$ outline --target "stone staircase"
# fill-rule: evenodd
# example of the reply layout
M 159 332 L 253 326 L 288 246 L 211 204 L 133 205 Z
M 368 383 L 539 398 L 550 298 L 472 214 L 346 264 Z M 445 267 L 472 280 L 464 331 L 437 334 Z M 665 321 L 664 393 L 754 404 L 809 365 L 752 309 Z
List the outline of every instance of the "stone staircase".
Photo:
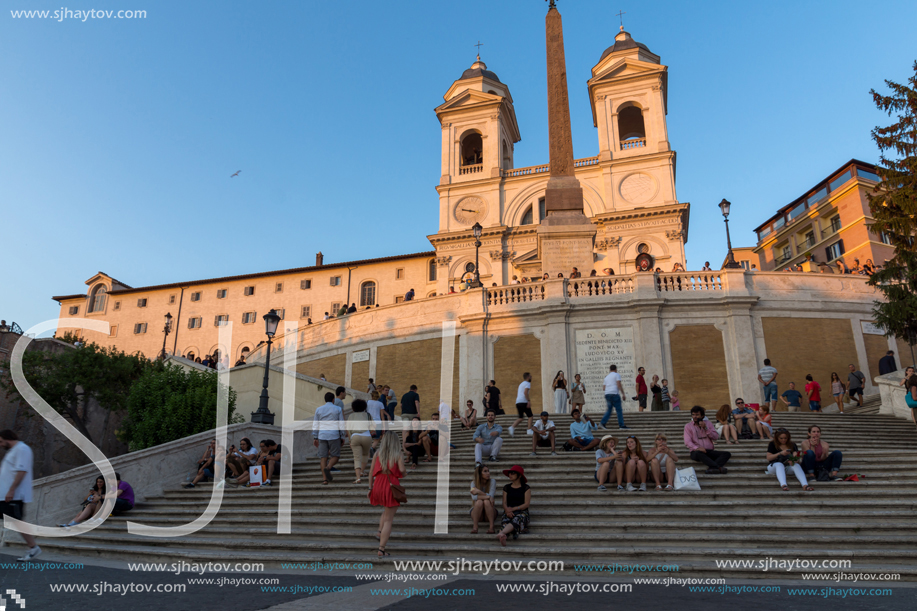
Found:
M 732 452 L 728 475 L 707 475 L 689 460 L 681 439 L 688 412 L 626 414 L 626 422 L 647 448 L 657 432 L 665 432 L 683 465 L 697 468 L 701 492 L 640 492 L 598 492 L 593 478 L 594 454 L 574 452 L 551 456 L 543 448 L 537 457 L 530 457 L 531 439 L 523 429 L 504 443 L 500 462 L 491 464 L 500 488 L 509 481 L 500 471 L 516 464 L 523 465 L 533 490 L 530 532 L 502 549 L 483 524 L 479 535 L 469 535 L 469 486 L 473 470 L 472 432 L 455 429 L 451 470 L 449 535 L 433 535 L 436 463 L 423 463 L 403 480 L 410 501 L 399 510 L 388 549 L 393 556 L 377 560 L 375 534 L 381 510 L 368 505 L 365 485 L 354 485 L 350 450 L 346 448 L 333 484 L 324 487 L 315 462 L 294 465 L 292 535 L 276 535 L 278 486 L 256 489 L 227 487 L 222 507 L 210 525 L 194 535 L 173 539 L 150 539 L 127 534 L 126 520 L 161 526 L 185 524 L 202 514 L 211 493 L 209 484 L 190 490 L 176 488 L 137 506 L 128 516 L 112 518 L 92 533 L 67 539 L 45 539 L 40 544 L 48 552 L 123 559 L 136 562 L 223 561 L 230 557 L 264 562 L 269 570 L 285 562 L 372 562 L 376 568 L 392 567 L 392 560 L 494 560 L 564 560 L 566 574 L 578 572 L 573 564 L 678 564 L 678 576 L 773 577 L 775 571 L 763 572 L 758 568 L 717 568 L 715 560 L 852 560 L 851 572 L 895 572 L 904 580 L 917 580 L 917 451 L 913 424 L 886 415 L 775 413 L 773 424 L 789 428 L 798 444 L 810 423 L 820 424 L 824 440 L 845 453 L 841 472 L 865 475 L 860 482 L 818 482 L 815 492 L 803 492 L 791 474 L 789 492 L 781 492 L 775 477 L 764 474 L 766 441 L 753 440 L 718 447 Z M 560 447 L 568 429 L 570 416 L 556 415 Z M 506 437 L 512 416 L 499 416 Z M 624 431 L 610 430 L 623 444 Z

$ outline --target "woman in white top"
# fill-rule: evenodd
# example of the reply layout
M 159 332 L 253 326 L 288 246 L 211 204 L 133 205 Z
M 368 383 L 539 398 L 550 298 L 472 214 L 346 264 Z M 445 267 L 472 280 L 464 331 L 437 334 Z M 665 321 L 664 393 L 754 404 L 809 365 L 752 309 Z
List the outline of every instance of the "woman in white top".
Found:
M 378 441 L 384 429 L 383 422 L 389 420 L 388 415 L 385 411 L 385 406 L 380 399 L 380 394 L 378 390 L 371 392 L 371 400 L 367 402 L 367 413 L 369 413 L 376 425 L 374 430 L 371 431 L 371 436 L 374 440 L 373 445 L 374 448 L 378 446 Z
M 346 432 L 350 439 L 350 445 L 353 452 L 354 459 L 355 479 L 354 484 L 361 484 L 362 476 L 366 471 L 372 440 L 370 429 L 374 426 L 372 417 L 367 412 L 367 402 L 356 398 L 351 405 L 353 412 L 347 419 Z
M 555 413 L 559 414 L 563 414 L 567 413 L 567 403 L 568 399 L 567 386 L 567 381 L 564 375 L 563 371 L 559 371 L 553 380 L 552 387 L 554 390 L 554 395 Z
M 478 534 L 478 524 L 481 520 L 482 516 L 486 516 L 489 523 L 488 534 L 495 534 L 494 524 L 496 513 L 494 502 L 496 487 L 496 480 L 490 476 L 489 468 L 485 465 L 478 465 L 475 469 L 475 473 L 470 490 L 472 502 L 471 514 L 472 522 L 471 534 Z
M 594 477 L 598 485 L 597 491 L 603 492 L 607 490 L 605 483 L 610 481 L 613 468 L 617 477 L 619 491 L 624 489 L 620 484 L 623 476 L 624 468 L 624 464 L 621 458 L 621 453 L 615 450 L 617 440 L 613 436 L 607 435 L 602 438 L 595 454 L 596 458 L 596 464 Z
M 254 448 L 248 438 L 242 438 L 238 449 L 233 446 L 231 447 L 226 459 L 226 464 L 229 468 L 233 477 L 239 477 L 242 473 L 247 472 L 249 466 L 254 463 L 258 455 L 258 450 Z
M 647 451 L 646 455 L 649 462 L 651 471 L 656 482 L 656 490 L 659 491 L 663 490 L 662 483 L 662 473 L 666 475 L 667 483 L 664 489 L 666 491 L 674 491 L 673 485 L 676 468 L 675 464 L 678 460 L 677 456 L 674 452 L 667 444 L 667 438 L 665 434 L 660 433 L 655 436 L 655 443 L 654 447 Z

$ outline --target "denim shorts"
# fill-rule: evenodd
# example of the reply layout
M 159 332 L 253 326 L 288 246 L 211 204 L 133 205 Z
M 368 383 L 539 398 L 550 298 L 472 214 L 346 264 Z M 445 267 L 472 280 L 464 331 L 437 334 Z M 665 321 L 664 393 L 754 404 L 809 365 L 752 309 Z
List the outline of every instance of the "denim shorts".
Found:
M 778 400 L 778 388 L 776 382 L 772 382 L 764 386 L 764 401 L 767 402 L 774 401 L 774 402 Z
M 809 409 L 812 411 L 817 411 L 821 409 L 821 403 L 818 401 L 809 401 Z

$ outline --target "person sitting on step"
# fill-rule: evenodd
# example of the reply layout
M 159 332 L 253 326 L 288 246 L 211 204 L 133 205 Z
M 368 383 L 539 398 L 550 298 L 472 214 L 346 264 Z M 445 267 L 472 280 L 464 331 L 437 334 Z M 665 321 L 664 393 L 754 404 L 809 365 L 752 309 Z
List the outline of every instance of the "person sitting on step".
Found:
M 598 426 L 591 420 L 588 415 L 583 414 L 578 410 L 573 410 L 571 414 L 574 420 L 570 425 L 570 434 L 571 438 L 569 443 L 574 451 L 588 451 L 595 447 L 599 444 L 599 440 L 595 439 L 592 433 Z
M 690 453 L 690 458 L 695 461 L 704 463 L 708 467 L 704 473 L 711 474 L 726 474 L 728 470 L 725 466 L 731 456 L 730 452 L 714 450 L 714 441 L 718 439 L 719 435 L 711 423 L 705 419 L 705 409 L 700 406 L 694 406 L 691 410 L 692 421 L 687 423 L 684 428 L 683 437 L 684 443 Z
M 426 452 L 421 436 L 422 432 L 421 427 L 421 420 L 419 415 L 413 415 L 409 429 L 405 429 L 403 433 L 403 441 L 402 445 L 404 452 L 408 453 L 411 457 L 411 462 L 410 471 L 415 470 L 418 464 L 418 457 Z
M 263 485 L 271 485 L 271 478 L 279 475 L 280 470 L 281 446 L 277 444 L 271 439 L 261 440 L 259 446 L 261 451 L 253 466 L 261 466 L 265 467 Z M 232 484 L 250 486 L 250 481 L 251 471 L 249 470 L 234 481 L 231 481 Z
M 497 537 L 502 546 L 506 546 L 507 535 L 511 534 L 514 540 L 527 529 L 530 521 L 529 509 L 531 498 L 531 490 L 527 483 L 523 467 L 516 465 L 511 468 L 503 471 L 504 475 L 508 477 L 511 482 L 503 487 L 503 507 L 504 511 L 501 521 L 503 528 Z
M 435 412 L 431 415 L 431 419 L 426 428 L 420 435 L 420 439 L 426 453 L 426 457 L 423 462 L 430 462 L 433 456 L 439 457 L 439 436 L 444 427 L 440 422 L 440 413 Z
M 202 480 L 215 478 L 217 464 L 221 464 L 225 461 L 226 453 L 222 446 L 217 446 L 208 459 L 201 465 L 192 481 L 183 485 L 184 488 L 193 488 Z
M 84 501 L 82 501 L 82 506 L 80 511 L 75 518 L 68 523 L 59 524 L 59 526 L 65 528 L 79 524 L 96 515 L 102 507 L 103 498 L 106 492 L 105 481 L 102 476 L 96 478 L 95 482 L 88 495 Z
M 254 448 L 251 442 L 248 438 L 241 438 L 239 448 L 231 446 L 226 459 L 226 463 L 231 472 L 233 478 L 238 478 L 242 473 L 246 472 L 249 466 L 255 461 L 258 456 L 258 450 Z
M 717 412 L 715 416 L 717 422 L 714 428 L 717 432 L 727 443 L 734 444 L 738 444 L 738 435 L 736 427 L 732 422 L 734 418 L 732 414 L 730 406 L 724 403 Z
M 786 469 L 791 469 L 805 491 L 813 491 L 814 489 L 809 483 L 799 463 L 800 455 L 796 444 L 792 442 L 790 432 L 784 428 L 780 428 L 774 434 L 774 438 L 768 445 L 766 456 L 768 463 L 766 474 L 771 475 L 775 473 L 783 491 L 788 491 Z
M 485 517 L 489 523 L 487 534 L 495 534 L 495 528 L 494 522 L 496 515 L 495 501 L 496 481 L 491 475 L 488 466 L 482 464 L 475 467 L 475 472 L 470 488 L 472 507 L 470 511 L 472 522 L 471 534 L 478 534 L 478 523 Z
M 503 444 L 502 433 L 502 426 L 495 422 L 496 413 L 492 411 L 488 411 L 486 415 L 486 422 L 479 425 L 474 433 L 475 449 L 475 460 L 477 465 L 483 463 L 483 453 L 488 452 L 490 462 L 496 462 Z
M 627 492 L 639 491 L 646 492 L 647 468 L 647 462 L 646 455 L 643 451 L 639 440 L 636 436 L 632 435 L 626 438 L 624 447 L 622 453 L 622 459 L 624 463 L 625 479 L 627 483 L 626 488 Z M 639 489 L 633 486 L 633 482 L 639 478 L 640 484 Z
M 772 423 L 772 417 L 769 406 L 765 404 L 760 406 L 756 414 L 757 419 L 756 423 L 756 430 L 759 436 L 764 439 L 769 440 L 772 438 L 773 430 Z
M 531 456 L 536 456 L 536 450 L 538 446 L 551 448 L 551 455 L 556 455 L 555 446 L 555 425 L 553 421 L 549 420 L 549 414 L 546 410 L 540 414 L 539 420 L 532 426 L 534 431 Z
M 742 398 L 735 399 L 735 408 L 732 412 L 735 419 L 736 427 L 740 434 L 744 434 L 746 426 L 753 438 L 761 438 L 757 431 L 757 420 L 755 411 L 746 406 Z
M 803 457 L 802 461 L 803 469 L 808 477 L 815 479 L 817 470 L 828 470 L 828 479 L 832 481 L 839 479 L 838 472 L 842 462 L 842 453 L 838 450 L 831 451 L 828 443 L 822 440 L 820 426 L 813 425 L 808 428 L 807 439 L 802 442 Z
M 662 474 L 665 474 L 667 481 L 664 491 L 674 491 L 675 463 L 678 463 L 678 457 L 668 445 L 666 435 L 662 433 L 658 433 L 655 438 L 654 442 L 655 446 L 646 452 L 646 457 L 655 481 L 657 491 L 663 490 L 662 483 Z
M 601 440 L 595 454 L 596 458 L 596 463 L 594 476 L 598 486 L 597 490 L 603 492 L 607 490 L 605 483 L 611 481 L 611 472 L 613 468 L 617 477 L 618 487 L 618 491 L 623 491 L 622 481 L 624 470 L 624 465 L 621 452 L 616 450 L 617 439 L 610 435 L 606 435 Z
M 472 429 L 477 427 L 477 411 L 472 400 L 466 401 L 466 406 L 464 414 L 461 418 L 462 426 L 463 429 Z

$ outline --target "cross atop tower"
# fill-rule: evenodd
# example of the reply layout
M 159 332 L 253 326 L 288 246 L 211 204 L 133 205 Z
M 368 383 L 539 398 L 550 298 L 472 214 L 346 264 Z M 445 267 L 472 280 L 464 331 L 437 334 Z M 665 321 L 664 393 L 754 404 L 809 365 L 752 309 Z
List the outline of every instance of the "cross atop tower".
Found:
M 619 16 L 620 20 L 621 29 L 623 32 L 623 15 L 627 13 L 619 10 L 619 13 L 615 15 L 618 16 Z
M 478 42 L 475 46 L 477 47 L 477 59 L 480 59 L 480 46 L 484 46 L 484 44 L 479 41 Z

